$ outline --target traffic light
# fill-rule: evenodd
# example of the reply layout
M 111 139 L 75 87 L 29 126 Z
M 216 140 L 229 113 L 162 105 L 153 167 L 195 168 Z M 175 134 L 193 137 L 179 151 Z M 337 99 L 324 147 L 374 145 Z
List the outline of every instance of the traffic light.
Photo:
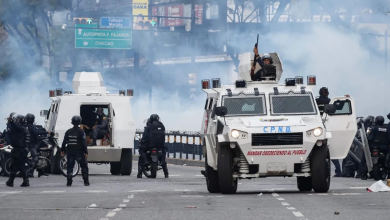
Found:
M 93 18 L 92 18 L 77 17 L 73 18 L 73 23 L 76 24 L 92 24 L 93 22 Z
M 149 20 L 147 17 L 146 20 L 142 20 L 138 21 L 137 25 L 136 25 L 135 29 L 147 30 L 151 29 L 155 29 L 159 26 L 158 25 L 157 19 L 153 19 Z

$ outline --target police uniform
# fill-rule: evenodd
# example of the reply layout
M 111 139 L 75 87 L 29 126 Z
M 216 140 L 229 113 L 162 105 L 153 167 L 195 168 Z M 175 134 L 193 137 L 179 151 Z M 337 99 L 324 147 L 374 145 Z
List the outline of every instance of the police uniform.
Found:
M 68 182 L 67 184 L 69 187 L 72 183 L 72 178 L 73 168 L 75 164 L 75 160 L 79 161 L 84 182 L 84 185 L 89 186 L 88 173 L 88 163 L 86 157 L 88 155 L 88 151 L 86 141 L 86 136 L 83 130 L 77 126 L 74 127 L 66 131 L 62 145 L 61 151 L 64 152 L 66 151 L 67 157 L 67 178 Z M 68 146 L 65 148 L 66 144 Z
M 375 125 L 371 130 L 369 135 L 367 139 L 368 139 L 370 151 L 375 147 L 377 148 L 386 155 L 388 153 L 389 149 L 389 141 L 388 130 L 386 125 Z M 368 170 L 367 166 L 366 157 L 363 157 L 361 163 L 361 170 L 363 175 L 367 175 Z
M 13 182 L 16 176 L 16 174 L 19 170 L 21 173 L 23 178 L 23 182 L 21 186 L 24 187 L 31 186 L 29 185 L 28 174 L 29 166 L 27 157 L 28 153 L 27 144 L 29 143 L 28 134 L 28 129 L 22 125 L 20 114 L 15 120 L 15 118 L 10 122 L 10 126 L 9 135 L 11 144 L 13 148 L 10 157 L 13 158 L 13 161 L 10 168 L 10 174 L 9 179 L 6 183 L 7 186 L 13 187 Z M 16 119 L 19 122 L 15 122 Z
M 32 158 L 32 162 L 30 171 L 30 175 L 32 175 L 37 164 L 38 164 L 39 158 L 38 151 L 37 151 L 39 146 L 36 145 L 39 143 L 37 136 L 42 135 L 46 135 L 49 133 L 45 130 L 41 129 L 37 129 L 35 125 L 31 122 L 28 122 L 28 123 L 26 126 L 29 132 L 27 135 L 26 139 L 28 139 L 29 143 L 29 148 Z M 38 172 L 38 177 L 39 177 L 45 174 L 44 173 L 43 169 L 39 169 Z

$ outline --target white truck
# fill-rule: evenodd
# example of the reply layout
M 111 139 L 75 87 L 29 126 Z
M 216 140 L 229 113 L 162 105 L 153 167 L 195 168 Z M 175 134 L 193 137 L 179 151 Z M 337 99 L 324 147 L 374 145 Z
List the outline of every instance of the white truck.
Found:
M 229 194 L 236 193 L 238 179 L 245 179 L 271 177 L 296 177 L 298 189 L 304 191 L 326 192 L 329 190 L 331 175 L 331 159 L 340 159 L 345 158 L 357 131 L 354 100 L 350 97 L 334 97 L 329 105 L 325 105 L 325 113 L 321 116 L 313 92 L 316 82 L 316 76 L 308 76 L 307 85 L 303 85 L 303 77 L 287 79 L 285 84 L 278 84 L 283 72 L 283 65 L 277 53 L 269 53 L 273 59 L 275 74 L 263 77 L 261 81 L 251 81 L 250 70 L 252 65 L 250 53 L 240 54 L 239 73 L 242 79 L 236 81 L 234 85 L 220 85 L 220 79 L 202 80 L 202 90 L 207 94 L 201 131 L 201 136 L 206 159 L 205 161 L 207 190 L 211 193 L 218 193 Z M 257 64 L 255 73 L 261 67 Z
M 58 139 L 59 145 L 61 145 L 66 131 L 72 127 L 71 118 L 75 115 L 80 115 L 82 118 L 82 126 L 86 132 L 88 143 L 90 142 L 92 132 L 92 128 L 97 122 L 97 109 L 102 107 L 104 113 L 109 120 L 108 133 L 98 136 L 97 146 L 88 146 L 88 162 L 97 164 L 110 163 L 110 170 L 112 175 L 130 175 L 132 170 L 132 152 L 134 145 L 135 128 L 130 101 L 133 95 L 133 90 L 127 89 L 127 96 L 124 90 L 120 90 L 118 94 L 110 94 L 103 85 L 103 80 L 100 72 L 76 72 L 73 81 L 73 88 L 75 93 L 68 91 L 62 92 L 62 89 L 50 90 L 49 92 L 52 102 L 49 110 L 41 110 L 41 116 L 45 118 L 45 127 L 47 131 L 54 132 Z M 61 158 L 59 149 L 55 149 L 53 153 L 52 162 L 52 173 L 61 174 L 61 169 L 59 165 Z

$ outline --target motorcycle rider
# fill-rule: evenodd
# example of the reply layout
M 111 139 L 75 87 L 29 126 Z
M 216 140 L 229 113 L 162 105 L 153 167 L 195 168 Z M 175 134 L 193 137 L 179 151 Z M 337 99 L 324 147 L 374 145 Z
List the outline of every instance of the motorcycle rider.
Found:
M 165 140 L 165 129 L 164 125 L 160 121 L 160 117 L 156 114 L 152 114 L 149 119 L 150 121 L 149 130 L 148 128 L 149 134 L 144 137 L 148 138 L 146 140 L 146 146 L 148 146 L 148 148 L 152 148 L 161 149 L 162 151 L 161 163 L 165 178 L 168 178 L 169 176 L 167 165 L 166 161 L 165 160 L 166 155 Z
M 138 170 L 137 178 L 142 178 L 142 167 L 147 164 L 146 157 L 146 153 L 148 146 L 149 131 L 150 123 L 150 118 L 148 118 L 147 121 L 146 125 L 144 128 L 144 130 L 141 141 L 140 142 L 139 151 Z
M 86 135 L 82 129 L 78 126 L 81 124 L 82 118 L 77 115 L 72 117 L 71 123 L 75 126 L 74 127 L 66 131 L 62 145 L 61 150 L 61 156 L 64 156 L 66 151 L 67 157 L 67 186 L 71 186 L 73 181 L 72 182 L 72 178 L 73 168 L 75 164 L 75 160 L 79 161 L 84 182 L 84 186 L 88 186 L 90 185 L 88 177 L 88 164 L 87 160 L 88 156 L 88 151 L 86 141 Z M 67 148 L 64 147 L 67 145 Z
M 12 112 L 7 119 L 6 129 L 3 132 L 0 137 L 0 138 L 4 140 L 4 145 L 10 144 L 9 131 L 11 126 L 10 123 L 11 120 L 13 115 L 17 113 L 13 112 Z M 5 176 L 4 167 L 0 172 L 0 176 Z M 1 160 L 5 159 L 4 158 L 4 155 L 0 154 L 0 163 L 1 165 Z
M 323 114 L 325 105 L 330 103 L 330 98 L 328 98 L 329 92 L 327 87 L 322 87 L 321 89 L 320 87 L 319 94 L 320 96 L 316 98 L 316 100 L 320 113 L 321 117 Z M 331 160 L 335 167 L 335 176 L 333 177 L 342 177 L 341 168 L 339 160 L 335 159 L 336 160 Z
M 39 129 L 34 125 L 35 117 L 33 114 L 29 113 L 26 116 L 27 127 L 29 131 L 30 139 L 29 149 L 31 154 L 32 160 L 31 168 L 29 174 L 30 177 L 33 177 L 34 170 L 39 160 L 39 156 L 37 150 L 38 146 L 37 145 L 39 142 L 37 138 L 37 136 L 42 135 L 47 135 L 51 133 L 49 132 L 44 131 L 46 130 Z M 43 169 L 37 169 L 38 175 L 39 178 L 43 175 L 47 176 L 49 175 L 45 174 Z
M 10 143 L 14 149 L 11 152 L 11 156 L 14 160 L 11 165 L 9 180 L 6 183 L 7 186 L 12 187 L 14 186 L 14 180 L 16 176 L 17 171 L 21 172 L 23 178 L 23 182 L 21 187 L 26 187 L 30 186 L 28 178 L 28 157 L 27 159 L 28 152 L 26 140 L 27 132 L 28 134 L 28 129 L 22 126 L 23 122 L 23 116 L 15 113 L 10 121 L 10 129 L 9 131 Z
M 375 125 L 371 130 L 367 138 L 369 143 L 370 151 L 375 147 L 377 148 L 386 155 L 388 152 L 389 144 L 389 140 L 387 127 L 384 123 L 384 117 L 382 116 L 377 116 L 375 119 Z M 362 170 L 362 175 L 361 179 L 363 180 L 367 180 L 367 174 L 368 170 L 365 157 L 363 157 L 362 160 L 361 164 Z

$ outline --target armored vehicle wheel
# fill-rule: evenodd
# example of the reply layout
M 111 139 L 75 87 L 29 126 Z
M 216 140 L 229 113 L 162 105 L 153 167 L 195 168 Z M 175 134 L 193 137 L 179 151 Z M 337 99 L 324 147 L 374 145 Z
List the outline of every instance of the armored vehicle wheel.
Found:
M 217 165 L 218 169 L 218 173 L 219 185 L 222 193 L 225 194 L 232 194 L 236 193 L 237 189 L 237 179 L 233 178 L 233 172 L 234 174 L 233 165 L 234 151 L 233 151 L 227 146 L 221 146 L 220 150 L 218 154 L 218 163 Z
M 311 166 L 312 183 L 313 189 L 316 193 L 323 193 L 328 192 L 330 184 L 330 166 L 331 168 L 330 161 L 330 157 L 329 150 L 327 146 L 315 146 L 312 151 L 312 154 L 310 162 Z
M 207 155 L 206 157 L 205 165 L 206 175 L 206 180 L 207 188 L 210 193 L 221 193 L 220 188 L 218 180 L 218 172 L 216 171 L 211 167 L 207 164 Z
M 110 171 L 112 175 L 120 175 L 121 167 L 121 162 L 110 162 Z
M 130 175 L 132 170 L 132 149 L 122 149 L 121 162 L 121 169 L 120 174 L 123 175 Z
M 51 160 L 51 167 L 50 165 L 51 173 L 54 174 L 62 174 L 62 170 L 60 166 L 61 154 L 60 150 L 57 150 L 56 154 L 57 155 L 52 155 Z M 53 154 L 53 150 L 52 153 Z
M 310 177 L 297 177 L 297 185 L 299 190 L 302 191 L 311 191 L 313 187 L 312 186 L 312 178 Z

